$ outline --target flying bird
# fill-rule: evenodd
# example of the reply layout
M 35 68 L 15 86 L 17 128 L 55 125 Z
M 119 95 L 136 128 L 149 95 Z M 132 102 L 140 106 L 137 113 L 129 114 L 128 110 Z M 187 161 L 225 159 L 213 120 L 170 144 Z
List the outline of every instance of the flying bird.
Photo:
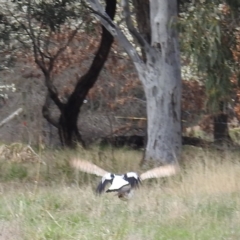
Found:
M 103 177 L 97 187 L 96 192 L 101 195 L 105 190 L 107 185 L 111 184 L 110 185 L 106 192 L 117 192 L 117 196 L 122 200 L 128 200 L 133 194 L 134 189 L 138 188 L 142 181 L 147 179 L 154 178 L 158 178 L 170 176 L 176 174 L 179 170 L 178 165 L 167 165 L 154 168 L 143 173 L 139 175 L 135 172 L 128 172 L 124 174 L 120 175 L 108 172 L 92 163 L 81 159 L 74 158 L 70 162 L 71 166 L 83 172 L 89 173 L 98 176 Z

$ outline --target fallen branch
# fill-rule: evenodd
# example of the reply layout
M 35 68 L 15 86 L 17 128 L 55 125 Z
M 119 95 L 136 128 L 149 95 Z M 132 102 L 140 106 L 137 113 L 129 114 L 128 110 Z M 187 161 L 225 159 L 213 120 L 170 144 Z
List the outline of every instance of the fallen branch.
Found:
M 0 127 L 1 127 L 5 124 L 13 119 L 21 113 L 24 111 L 22 110 L 24 109 L 20 108 L 18 109 L 2 121 L 0 123 Z

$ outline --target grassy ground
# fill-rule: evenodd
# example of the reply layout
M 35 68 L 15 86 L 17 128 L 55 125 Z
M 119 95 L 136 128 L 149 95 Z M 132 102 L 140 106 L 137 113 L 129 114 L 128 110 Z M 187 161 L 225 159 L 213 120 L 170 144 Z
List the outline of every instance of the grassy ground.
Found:
M 45 163 L 33 162 L 14 162 L 4 159 L 0 159 L 0 239 L 29 240 L 52 239 L 60 240 L 77 239 L 96 240 L 100 239 L 127 240 L 189 240 L 194 239 L 198 240 L 223 239 L 240 240 L 240 154 L 236 152 L 223 152 L 209 151 L 192 148 L 186 148 L 183 153 L 181 166 L 182 172 L 177 176 L 167 179 L 147 181 L 143 184 L 142 188 L 136 191 L 134 198 L 127 202 L 120 201 L 114 194 L 105 194 L 101 196 L 95 196 L 94 189 L 100 178 L 73 171 L 68 164 L 68 159 L 76 154 L 72 152 L 51 151 L 42 153 L 41 158 Z M 87 152 L 80 149 L 76 155 L 82 158 L 89 159 L 108 170 L 116 172 L 123 172 L 127 170 L 140 170 L 138 165 L 141 158 L 141 153 L 127 150 L 106 150 L 102 151 L 95 149 Z

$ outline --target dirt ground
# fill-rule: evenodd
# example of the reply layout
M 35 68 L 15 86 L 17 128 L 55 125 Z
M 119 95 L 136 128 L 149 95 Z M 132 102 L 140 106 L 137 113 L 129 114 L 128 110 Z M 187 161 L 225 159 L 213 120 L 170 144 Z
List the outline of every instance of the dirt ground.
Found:
M 23 234 L 22 234 L 20 225 L 17 221 L 16 219 L 16 222 L 10 222 L 2 220 L 0 220 L 0 240 L 22 240 L 23 238 Z

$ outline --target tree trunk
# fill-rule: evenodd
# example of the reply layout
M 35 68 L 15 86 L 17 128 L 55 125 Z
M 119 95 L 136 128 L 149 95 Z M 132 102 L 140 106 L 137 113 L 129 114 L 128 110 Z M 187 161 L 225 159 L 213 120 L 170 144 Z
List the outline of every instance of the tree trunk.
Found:
M 85 142 L 84 142 L 80 133 L 78 129 L 77 123 L 79 111 L 74 111 L 74 109 L 68 109 L 64 108 L 62 112 L 59 120 L 59 124 L 58 128 L 60 140 L 63 146 L 66 146 L 71 148 L 75 148 L 78 143 L 82 144 L 83 147 L 86 147 Z
M 228 143 L 232 141 L 231 140 L 229 133 L 228 124 L 228 115 L 224 113 L 219 113 L 214 116 L 214 142 L 218 144 Z
M 177 16 L 177 2 L 173 0 L 163 1 L 151 1 L 150 7 L 151 17 L 152 39 L 152 46 L 154 51 L 147 53 L 147 71 L 145 71 L 145 79 L 142 80 L 144 86 L 147 102 L 148 132 L 148 140 L 143 161 L 146 162 L 154 160 L 155 162 L 164 163 L 172 163 L 176 161 L 179 156 L 181 149 L 181 80 L 178 37 L 174 26 L 170 26 L 170 22 Z
M 102 37 L 100 45 L 92 64 L 87 73 L 78 79 L 78 82 L 73 92 L 64 107 L 61 111 L 61 115 L 59 121 L 59 133 L 62 144 L 69 147 L 75 147 L 79 141 L 84 147 L 85 145 L 79 132 L 77 124 L 78 118 L 82 104 L 87 95 L 89 91 L 95 84 L 107 58 L 114 40 L 113 36 L 111 35 L 105 27 L 102 27 Z M 106 12 L 112 20 L 114 18 L 116 7 L 116 0 L 106 0 Z
M 129 31 L 145 52 L 146 60 L 140 58 L 136 50 L 127 39 L 123 33 L 106 15 L 102 10 L 99 1 L 95 0 L 86 0 L 99 15 L 99 19 L 118 40 L 134 63 L 139 77 L 143 85 L 146 96 L 147 104 L 148 129 L 147 132 L 147 144 L 142 164 L 152 161 L 156 164 L 173 163 L 177 160 L 181 151 L 181 110 L 180 106 L 181 100 L 181 82 L 180 65 L 179 48 L 177 32 L 174 25 L 177 18 L 177 0 L 167 0 L 150 1 L 150 12 L 151 42 L 149 42 L 140 34 L 136 30 L 130 16 L 129 3 L 127 0 L 122 0 L 122 5 L 125 12 L 125 18 Z
M 146 71 L 146 83 L 149 83 L 144 86 L 147 103 L 147 139 L 148 139 L 143 162 L 153 161 L 161 163 L 174 163 L 178 157 L 181 150 L 181 118 L 180 114 L 181 92 L 181 86 L 180 73 L 178 67 L 172 69 L 173 66 L 168 64 L 169 55 L 166 55 L 165 61 L 156 61 L 155 65 L 152 70 Z
M 136 19 L 139 32 L 148 43 L 152 42 L 151 41 L 151 34 L 150 15 L 150 5 L 149 0 L 143 0 L 145 1 L 137 0 L 133 0 L 133 5 L 135 9 L 136 13 Z M 145 63 L 146 61 L 146 53 L 144 48 L 141 48 L 142 56 L 142 57 Z
M 213 121 L 214 125 L 213 136 L 214 134 L 214 142 L 217 144 L 230 143 L 231 141 L 230 134 L 229 136 L 228 121 L 228 115 L 224 113 L 224 105 L 225 105 L 223 101 L 220 101 L 219 104 L 219 113 L 215 114 L 214 117 Z

